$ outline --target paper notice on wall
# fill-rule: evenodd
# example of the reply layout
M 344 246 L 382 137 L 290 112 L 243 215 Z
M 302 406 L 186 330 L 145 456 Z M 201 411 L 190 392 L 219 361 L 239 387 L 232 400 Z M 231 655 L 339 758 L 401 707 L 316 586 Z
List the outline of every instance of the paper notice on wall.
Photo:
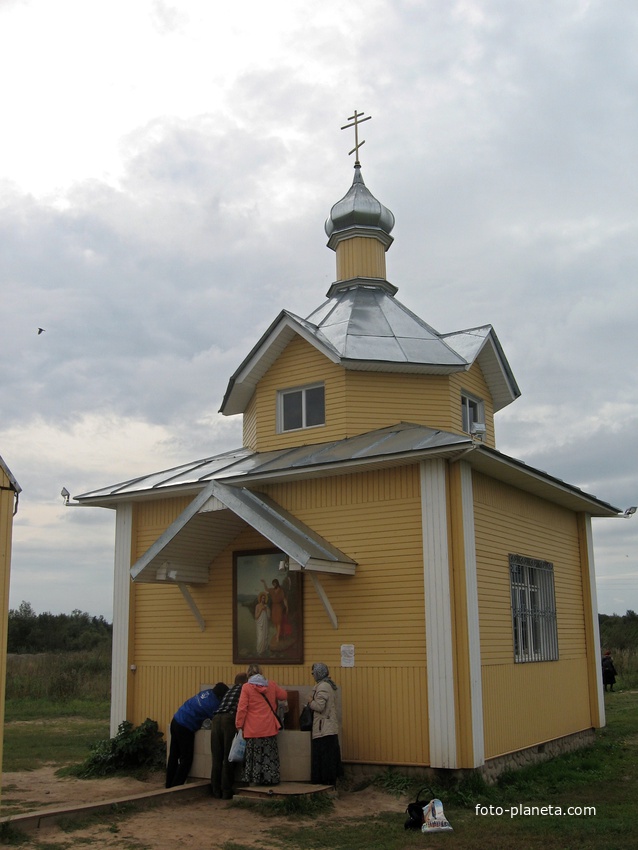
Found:
M 341 645 L 341 667 L 355 667 L 355 649 L 354 645 Z

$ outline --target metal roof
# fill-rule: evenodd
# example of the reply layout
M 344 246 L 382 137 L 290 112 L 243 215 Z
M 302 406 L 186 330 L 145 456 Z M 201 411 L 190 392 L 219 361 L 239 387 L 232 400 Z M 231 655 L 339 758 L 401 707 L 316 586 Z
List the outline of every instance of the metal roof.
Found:
M 376 230 L 389 236 L 395 224 L 395 217 L 389 209 L 374 197 L 365 184 L 361 172 L 361 167 L 357 162 L 352 185 L 344 197 L 334 204 L 325 225 L 326 234 L 330 237 L 339 232 L 348 231 L 354 228 L 359 228 Z
M 479 327 L 443 334 L 441 338 L 470 364 L 477 361 L 481 368 L 484 377 L 490 389 L 494 413 L 499 411 L 521 395 L 519 388 L 497 336 L 492 326 L 488 324 Z
M 211 480 L 253 481 L 278 476 L 286 477 L 291 472 L 323 474 L 326 468 L 335 468 L 344 464 L 357 465 L 368 462 L 376 465 L 382 457 L 395 460 L 400 456 L 422 450 L 471 445 L 471 439 L 466 435 L 453 434 L 409 423 L 400 424 L 346 439 L 266 452 L 258 452 L 245 448 L 227 452 L 81 494 L 73 498 L 84 503 L 108 506 L 125 498 L 146 497 L 165 491 L 187 492 L 200 489 Z
M 364 279 L 353 279 L 331 287 L 331 296 L 305 319 L 283 310 L 230 378 L 220 411 L 227 415 L 243 413 L 259 381 L 280 355 L 295 335 L 299 335 L 319 350 L 330 360 L 348 369 L 383 372 L 408 372 L 424 374 L 449 374 L 468 370 L 475 360 L 479 361 L 490 390 L 496 412 L 521 394 L 494 330 L 490 325 L 442 335 L 394 298 L 389 283 Z
M 364 361 L 370 363 L 418 364 L 424 367 L 433 367 L 437 372 L 464 369 L 467 365 L 467 361 L 442 340 L 438 333 L 383 289 L 374 285 L 357 283 L 350 288 L 340 291 L 307 317 L 306 321 L 312 324 L 334 347 L 342 361 Z
M 489 387 L 496 411 L 517 398 L 520 392 L 494 331 L 488 326 L 442 335 L 394 298 L 398 288 L 385 279 L 358 277 L 333 283 L 327 294 L 328 300 L 303 319 L 287 311 L 282 311 L 230 378 L 220 409 L 225 416 L 243 413 L 261 379 L 297 333 L 331 360 L 347 369 L 383 372 L 407 372 L 425 374 L 449 374 L 466 370 L 478 359 Z M 378 239 L 387 250 L 392 241 L 390 234 L 395 222 L 393 213 L 375 198 L 366 187 L 357 161 L 352 185 L 346 195 L 332 207 L 326 226 L 330 247 L 336 250 L 337 242 L 357 236 Z
M 463 458 L 476 470 L 574 511 L 585 512 L 595 516 L 618 516 L 619 509 L 559 479 L 488 447 L 468 436 L 441 431 L 410 423 L 399 424 L 342 440 L 260 453 L 245 449 L 229 452 L 83 494 L 75 497 L 81 504 L 114 507 L 123 500 L 155 498 L 160 492 L 166 494 L 198 492 L 213 480 L 237 487 L 253 487 L 262 483 L 340 474 L 418 462 L 435 456 L 443 458 Z

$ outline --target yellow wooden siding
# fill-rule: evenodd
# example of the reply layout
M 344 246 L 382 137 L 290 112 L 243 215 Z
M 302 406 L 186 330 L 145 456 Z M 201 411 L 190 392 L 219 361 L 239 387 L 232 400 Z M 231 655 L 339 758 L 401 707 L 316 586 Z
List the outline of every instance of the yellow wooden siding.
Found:
M 355 577 L 325 575 L 320 578 L 339 619 L 339 631 L 333 629 L 310 583 L 306 589 L 307 655 L 330 655 L 333 663 L 339 663 L 340 643 L 351 643 L 363 649 L 356 662 L 364 666 L 424 663 L 425 638 L 421 523 L 418 475 L 414 466 L 402 470 L 360 474 L 305 482 L 306 493 L 299 499 L 299 487 L 289 488 L 285 485 L 272 485 L 266 490 L 275 500 L 359 563 Z
M 243 446 L 257 451 L 257 427 L 256 404 L 256 397 L 254 393 L 244 412 L 242 421 L 243 433 Z
M 259 452 L 342 439 L 393 425 L 403 421 L 462 434 L 461 394 L 463 390 L 484 400 L 487 432 L 484 443 L 495 445 L 493 404 L 480 367 L 476 364 L 467 372 L 446 376 L 423 375 L 399 373 L 365 372 L 347 370 L 331 361 L 298 335 L 290 343 L 259 383 L 244 415 L 244 443 Z M 277 434 L 277 391 L 319 383 L 325 383 L 326 422 L 323 426 Z
M 318 443 L 342 439 L 346 436 L 345 430 L 344 369 L 334 363 L 298 335 L 289 344 L 277 360 L 260 381 L 254 396 L 256 443 L 258 451 L 267 451 L 305 444 Z M 277 395 L 278 391 L 320 382 L 325 383 L 326 425 L 277 434 Z
M 543 740 L 562 735 L 569 725 L 571 731 L 592 726 L 587 684 L 585 626 L 577 515 L 480 474 L 474 474 L 475 522 L 486 748 L 486 758 L 539 743 L 539 729 L 545 729 Z M 538 663 L 514 663 L 514 654 L 510 587 L 509 554 L 518 554 L 553 562 L 557 618 L 559 661 Z
M 8 615 L 10 580 L 10 571 L 12 544 L 13 514 L 15 504 L 15 492 L 11 489 L 1 489 L 0 494 L 0 684 L 0 728 L 3 728 L 5 708 L 5 689 Z M 11 481 L 0 465 L 0 483 L 3 488 L 11 488 Z M 3 745 L 2 740 L 0 737 L 0 764 L 2 759 Z
M 579 660 L 572 661 L 483 666 L 483 708 L 485 720 L 485 757 L 489 758 L 515 751 L 592 727 L 588 695 L 587 670 Z
M 475 362 L 467 372 L 457 373 L 450 376 L 449 383 L 450 417 L 450 430 L 463 433 L 462 418 L 461 396 L 463 392 L 481 399 L 484 403 L 486 434 L 484 440 L 484 444 L 495 447 L 495 439 L 494 416 L 492 397 L 479 364 Z
M 422 548 L 419 475 L 417 466 L 395 470 L 276 485 L 263 490 L 358 562 L 356 577 L 321 575 L 320 580 L 337 615 L 340 627 L 335 631 L 308 575 L 304 581 L 304 665 L 267 666 L 267 675 L 289 685 L 311 684 L 310 665 L 314 660 L 327 662 L 343 691 L 343 758 L 373 763 L 428 764 L 428 742 Z M 135 723 L 150 715 L 163 727 L 179 704 L 203 684 L 221 680 L 230 682 L 241 668 L 232 664 L 232 551 L 271 548 L 271 544 L 247 526 L 229 547 L 213 561 L 208 585 L 189 588 L 207 627 L 203 633 L 176 586 L 138 584 L 135 595 L 135 632 L 132 662 L 138 667 L 133 679 Z M 355 644 L 355 669 L 340 668 L 340 645 Z M 138 545 L 157 531 L 158 514 L 146 516 L 155 523 L 151 534 L 140 524 L 138 530 Z
M 449 377 L 392 373 L 358 372 L 353 370 L 346 374 L 347 435 L 352 436 L 379 428 L 387 427 L 402 421 L 425 425 L 438 429 L 450 430 Z
M 354 237 L 343 241 L 338 245 L 336 251 L 337 273 L 337 280 L 341 281 L 359 277 L 364 277 L 385 279 L 386 273 L 385 248 L 376 238 L 364 237 Z
M 136 560 L 141 557 L 156 540 L 193 500 L 188 497 L 176 497 L 178 498 L 159 499 L 152 501 L 139 502 L 134 505 L 134 521 L 133 558 Z
M 365 763 L 402 765 L 427 764 L 429 760 L 427 718 L 428 710 L 425 669 L 391 666 L 384 668 L 331 668 L 331 674 L 340 687 L 343 708 L 342 755 L 345 760 Z M 165 734 L 175 709 L 205 684 L 213 684 L 218 681 L 232 682 L 239 668 L 229 665 L 168 664 L 160 666 L 139 666 L 134 679 L 136 711 L 131 720 L 137 726 L 148 717 L 156 720 Z M 285 686 L 293 688 L 313 684 L 308 665 L 304 668 L 269 665 L 263 669 L 268 677 Z M 400 709 L 394 694 L 404 694 L 405 703 Z

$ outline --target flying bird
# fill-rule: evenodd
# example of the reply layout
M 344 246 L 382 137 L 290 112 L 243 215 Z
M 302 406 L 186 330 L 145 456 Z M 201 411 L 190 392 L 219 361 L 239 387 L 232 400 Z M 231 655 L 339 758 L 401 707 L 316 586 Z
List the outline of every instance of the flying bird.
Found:
M 38 335 L 43 334 L 41 333 L 45 332 L 45 329 L 38 327 L 37 332 Z

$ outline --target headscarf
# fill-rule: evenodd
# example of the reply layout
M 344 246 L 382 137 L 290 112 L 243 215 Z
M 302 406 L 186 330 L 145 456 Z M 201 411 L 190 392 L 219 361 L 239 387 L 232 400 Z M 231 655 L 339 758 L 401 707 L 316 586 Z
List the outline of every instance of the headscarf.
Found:
M 313 677 L 317 683 L 324 681 L 328 682 L 334 690 L 337 690 L 337 685 L 329 677 L 329 669 L 326 664 L 319 662 L 312 665 L 312 673 Z

